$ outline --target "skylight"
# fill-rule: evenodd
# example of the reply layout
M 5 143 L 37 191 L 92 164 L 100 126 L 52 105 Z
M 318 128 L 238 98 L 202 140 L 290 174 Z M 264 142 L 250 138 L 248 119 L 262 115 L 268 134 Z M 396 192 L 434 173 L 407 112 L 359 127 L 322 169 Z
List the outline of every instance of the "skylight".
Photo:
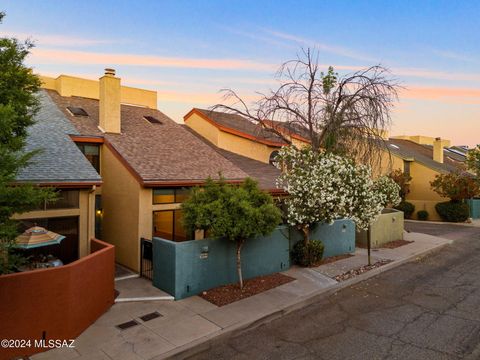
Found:
M 400 147 L 396 145 L 392 144 L 389 144 L 389 146 L 396 149 L 400 149 Z
M 73 116 L 88 116 L 88 114 L 83 108 L 79 107 L 68 106 L 67 109 Z
M 153 124 L 164 124 L 161 121 L 156 118 L 152 116 L 144 116 L 145 119 L 149 122 Z

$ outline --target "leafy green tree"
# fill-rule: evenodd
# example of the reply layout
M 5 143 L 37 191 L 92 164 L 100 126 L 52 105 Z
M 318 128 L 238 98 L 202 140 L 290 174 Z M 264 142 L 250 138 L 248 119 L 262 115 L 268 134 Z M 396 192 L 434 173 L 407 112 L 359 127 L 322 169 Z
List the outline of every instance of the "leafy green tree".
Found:
M 33 45 L 30 41 L 20 43 L 17 39 L 2 37 L 0 41 L 0 274 L 12 272 L 22 262 L 22 258 L 15 250 L 15 239 L 18 234 L 17 223 L 11 218 L 13 214 L 28 211 L 37 207 L 42 201 L 53 198 L 53 190 L 41 189 L 29 184 L 14 184 L 17 173 L 28 164 L 35 152 L 28 152 L 24 151 L 28 127 L 34 123 L 33 117 L 38 110 L 39 104 L 35 94 L 40 86 L 40 79 L 33 74 L 31 69 L 24 65 L 24 61 Z M 0 11 L 0 24 L 6 14 Z
M 472 175 L 458 171 L 459 172 L 453 172 L 446 174 L 442 174 L 436 175 L 434 180 L 430 184 L 432 189 L 438 194 L 443 197 L 449 198 L 453 202 L 458 202 L 480 195 L 480 185 Z
M 274 205 L 272 197 L 259 189 L 257 183 L 249 177 L 239 186 L 226 183 L 223 178 L 218 181 L 214 181 L 209 178 L 204 187 L 197 187 L 192 189 L 190 198 L 182 204 L 184 225 L 187 231 L 206 230 L 210 236 L 221 237 L 236 243 L 236 262 L 240 288 L 243 289 L 243 281 L 241 259 L 242 247 L 248 239 L 252 239 L 260 235 L 266 235 L 272 232 L 281 220 L 280 210 Z
M 477 179 L 480 183 L 480 144 L 475 147 L 475 148 L 468 151 L 467 156 L 467 161 L 466 161 L 468 169 L 476 174 Z

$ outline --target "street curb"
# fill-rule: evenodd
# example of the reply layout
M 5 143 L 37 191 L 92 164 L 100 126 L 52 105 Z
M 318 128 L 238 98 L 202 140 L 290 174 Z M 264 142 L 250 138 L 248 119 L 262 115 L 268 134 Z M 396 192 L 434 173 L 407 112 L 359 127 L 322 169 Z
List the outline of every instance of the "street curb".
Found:
M 455 222 L 437 221 L 419 220 L 409 219 L 405 219 L 404 222 L 420 223 L 427 224 L 431 224 L 450 225 L 465 226 L 474 227 L 478 227 L 480 226 L 473 223 L 461 222 L 457 223 Z
M 311 294 L 305 296 L 295 303 L 256 319 L 247 321 L 229 326 L 217 332 L 208 335 L 189 343 L 176 348 L 166 353 L 154 358 L 155 360 L 166 359 L 186 359 L 193 356 L 210 349 L 215 343 L 227 338 L 233 337 L 252 329 L 271 322 L 292 312 L 310 305 L 327 296 L 347 287 L 364 281 L 416 259 L 440 250 L 444 247 L 453 243 L 450 239 L 449 241 L 438 245 L 403 259 L 389 263 L 347 280 L 319 290 Z

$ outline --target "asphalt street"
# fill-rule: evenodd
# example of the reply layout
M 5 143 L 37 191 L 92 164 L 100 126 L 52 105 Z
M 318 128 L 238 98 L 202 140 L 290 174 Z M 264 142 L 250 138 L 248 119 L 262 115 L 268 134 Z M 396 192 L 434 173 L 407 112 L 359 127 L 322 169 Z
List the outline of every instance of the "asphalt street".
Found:
M 215 341 L 209 350 L 196 355 L 192 359 L 321 359 L 327 360 L 366 359 L 480 359 L 480 228 L 455 225 L 416 223 L 410 222 L 405 224 L 407 230 L 426 233 L 451 239 L 456 241 L 436 252 L 325 297 L 316 303 L 291 313 L 279 319 L 229 338 Z

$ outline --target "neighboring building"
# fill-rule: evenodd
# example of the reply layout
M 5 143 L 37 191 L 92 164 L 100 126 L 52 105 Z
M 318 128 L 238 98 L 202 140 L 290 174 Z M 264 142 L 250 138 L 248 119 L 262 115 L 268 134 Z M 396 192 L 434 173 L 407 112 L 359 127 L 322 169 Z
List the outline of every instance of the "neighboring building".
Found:
M 185 124 L 199 135 L 207 140 L 216 147 L 222 149 L 265 163 L 271 163 L 280 148 L 288 143 L 276 134 L 254 123 L 239 115 L 194 108 L 184 118 Z
M 394 166 L 393 169 L 400 169 L 412 177 L 410 184 L 410 192 L 407 196 L 407 200 L 415 205 L 415 212 L 422 210 L 428 211 L 430 220 L 442 220 L 435 209 L 435 205 L 439 202 L 450 200 L 440 196 L 431 189 L 430 182 L 434 180 L 436 175 L 463 170 L 465 163 L 465 154 L 458 150 L 457 147 L 450 147 L 450 141 L 442 139 L 423 136 L 398 136 L 389 139 L 388 144 L 390 150 L 398 165 L 398 159 L 402 160 L 403 164 L 399 166 Z
M 178 124 L 156 109 L 156 92 L 122 86 L 112 69 L 107 69 L 105 75 L 96 81 L 61 75 L 56 79 L 42 78 L 48 95 L 74 128 L 71 138 L 84 153 L 86 158 L 98 169 L 103 181 L 102 187 L 96 190 L 98 212 L 102 216 L 101 239 L 116 245 L 116 261 L 138 272 L 140 265 L 140 239 L 156 236 L 175 241 L 181 241 L 194 238 L 195 234 L 186 234 L 181 223 L 182 215 L 180 207 L 190 187 L 203 184 L 207 177 L 218 178 L 220 173 L 229 182 L 242 182 L 248 175 L 257 178 L 264 190 L 273 190 L 277 170 L 273 166 L 237 156 L 217 151 L 182 125 Z M 266 166 L 275 173 L 269 177 L 265 168 L 260 169 L 259 165 Z
M 56 187 L 58 194 L 57 202 L 43 204 L 40 209 L 13 216 L 20 221 L 22 231 L 37 224 L 66 237 L 59 245 L 52 245 L 48 249 L 42 248 L 34 251 L 51 253 L 59 257 L 63 262 L 68 263 L 86 255 L 90 253 L 90 239 L 95 238 L 94 227 L 95 195 L 96 187 L 101 185 L 101 178 L 69 136 L 79 134 L 44 91 L 39 94 L 41 108 L 35 118 L 36 123 L 29 128 L 26 147 L 27 151 L 40 150 L 32 159 L 30 164 L 20 171 L 16 179 L 18 183 L 31 183 L 42 186 Z
M 450 141 L 424 136 L 399 136 L 388 139 L 388 135 L 383 131 L 385 143 L 389 150 L 384 153 L 381 162 L 372 170 L 375 175 L 387 174 L 396 169 L 400 169 L 409 174 L 412 178 L 410 189 L 407 199 L 416 206 L 416 210 L 428 210 L 431 220 L 441 220 L 435 209 L 435 203 L 449 200 L 439 196 L 431 189 L 430 184 L 437 174 L 460 170 L 465 161 L 466 151 L 465 147 L 450 147 Z M 291 143 L 297 146 L 304 146 L 308 144 L 308 134 L 301 128 L 286 125 L 280 122 L 267 122 L 269 126 L 274 128 L 285 136 L 289 141 L 285 141 L 279 136 L 239 115 L 193 108 L 184 118 L 185 123 L 192 131 L 218 151 L 231 158 L 235 156 L 267 163 L 274 161 L 276 152 L 283 146 Z

